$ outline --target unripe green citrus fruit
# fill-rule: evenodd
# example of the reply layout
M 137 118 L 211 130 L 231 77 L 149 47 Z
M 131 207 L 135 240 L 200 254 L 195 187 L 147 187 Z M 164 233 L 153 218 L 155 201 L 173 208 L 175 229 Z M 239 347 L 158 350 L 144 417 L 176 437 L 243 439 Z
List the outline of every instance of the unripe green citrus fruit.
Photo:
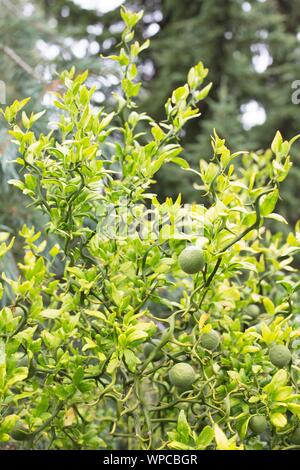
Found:
M 144 351 L 144 357 L 147 358 L 149 357 L 152 352 L 156 347 L 159 342 L 158 340 L 153 340 L 153 343 L 155 344 L 149 343 L 151 342 L 145 344 Z M 157 351 L 153 359 L 151 360 L 155 361 L 158 361 L 163 358 L 164 355 L 162 351 L 160 350 L 158 351 Z
M 252 430 L 254 434 L 260 434 L 264 432 L 267 428 L 267 421 L 265 417 L 266 416 L 260 415 L 254 415 L 256 416 L 252 416 L 249 422 L 249 426 L 251 430 Z
M 247 315 L 253 319 L 255 319 L 260 313 L 260 311 L 259 307 L 255 304 L 251 304 L 249 305 L 248 305 L 246 313 L 247 313 Z
M 17 426 L 11 431 L 10 435 L 13 439 L 17 441 L 21 441 L 28 440 L 31 436 L 31 435 L 25 427 L 21 426 Z
M 296 445 L 300 445 L 300 426 L 298 426 L 294 431 L 291 437 L 291 442 Z
M 272 364 L 279 368 L 282 368 L 286 366 L 291 360 L 291 353 L 287 347 L 283 345 L 276 345 L 272 347 L 271 346 L 269 353 L 269 358 Z
M 169 372 L 169 376 L 171 383 L 181 390 L 188 390 L 196 379 L 196 375 L 194 370 L 192 366 L 187 363 L 177 363 L 171 368 Z
M 203 251 L 195 246 L 189 246 L 183 250 L 180 254 L 178 258 L 179 264 L 181 268 L 185 273 L 190 274 L 194 274 L 200 271 L 204 268 L 205 261 L 204 260 Z
M 215 350 L 219 345 L 220 341 L 220 339 L 219 334 L 214 330 L 212 330 L 208 333 L 204 333 L 201 338 L 200 341 L 200 343 L 202 347 L 211 351 Z

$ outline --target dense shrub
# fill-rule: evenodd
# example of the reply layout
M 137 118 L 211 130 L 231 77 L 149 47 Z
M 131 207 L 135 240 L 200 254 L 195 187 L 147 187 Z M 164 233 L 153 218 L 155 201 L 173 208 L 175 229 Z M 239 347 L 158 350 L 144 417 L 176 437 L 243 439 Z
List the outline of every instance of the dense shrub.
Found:
M 134 41 L 134 27 L 142 15 L 122 9 L 122 16 L 126 25 L 119 54 L 110 58 L 119 63 L 123 72 L 122 89 L 115 94 L 116 110 L 111 114 L 91 108 L 90 100 L 94 90 L 84 85 L 88 73 L 76 75 L 74 70 L 62 74 L 63 92 L 56 96 L 55 105 L 60 113 L 49 134 L 35 135 L 30 128 L 41 114 L 18 114 L 27 103 L 16 101 L 2 113 L 11 126 L 10 133 L 19 150 L 17 161 L 23 170 L 23 181 L 12 181 L 49 219 L 43 235 L 25 225 L 19 234 L 24 246 L 24 259 L 19 264 L 20 275 L 17 282 L 2 272 L 2 288 L 12 299 L 0 314 L 0 379 L 1 407 L 0 440 L 5 441 L 12 439 L 29 448 L 91 449 L 95 448 L 174 449 L 280 449 L 299 447 L 299 374 L 298 275 L 293 266 L 293 256 L 300 251 L 299 226 L 285 240 L 280 233 L 273 234 L 265 227 L 269 220 L 286 221 L 275 212 L 281 183 L 287 176 L 291 166 L 289 151 L 296 138 L 287 143 L 278 132 L 269 151 L 262 153 L 231 153 L 223 140 L 213 133 L 211 162 L 200 161 L 199 169 L 189 169 L 179 142 L 183 124 L 199 115 L 196 103 L 208 95 L 210 85 L 202 86 L 208 72 L 201 63 L 191 69 L 185 85 L 175 90 L 165 106 L 166 120 L 158 123 L 136 109 L 135 99 L 139 91 L 137 57 L 147 45 Z M 199 182 L 194 189 L 203 195 L 204 205 L 188 207 L 188 231 L 177 230 L 184 213 L 180 200 L 159 202 L 151 188 L 156 172 L 168 161 L 198 175 Z M 2 234 L 1 257 L 10 250 L 13 242 L 7 234 Z M 56 235 L 57 243 L 49 246 L 49 234 Z M 243 161 L 236 172 L 233 161 L 238 158 Z M 58 268 L 57 259 L 65 265 L 62 273 Z

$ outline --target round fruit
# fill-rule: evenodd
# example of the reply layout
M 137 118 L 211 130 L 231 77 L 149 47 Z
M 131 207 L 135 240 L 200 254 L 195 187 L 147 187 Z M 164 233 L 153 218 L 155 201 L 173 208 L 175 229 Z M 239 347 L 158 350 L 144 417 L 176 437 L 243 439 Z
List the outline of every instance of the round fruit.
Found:
M 181 268 L 185 273 L 190 274 L 194 274 L 200 271 L 204 268 L 205 261 L 204 260 L 203 251 L 195 246 L 189 246 L 183 250 L 180 254 L 178 258 L 179 264 Z
M 156 347 L 159 342 L 158 340 L 153 340 L 153 343 L 155 344 L 150 343 L 146 343 L 145 347 L 144 348 L 144 357 L 147 358 L 149 357 L 152 352 Z M 153 359 L 151 360 L 155 361 L 158 361 L 163 358 L 164 355 L 162 351 L 160 350 L 158 351 L 157 351 Z
M 258 318 L 256 317 L 260 314 L 260 310 L 259 307 L 255 304 L 249 304 L 247 308 L 247 315 L 253 319 Z
M 189 390 L 196 379 L 196 375 L 194 370 L 192 366 L 186 363 L 177 363 L 171 368 L 169 372 L 169 376 L 171 383 L 181 390 Z
M 267 430 L 267 421 L 265 417 L 266 416 L 260 415 L 254 415 L 256 416 L 252 416 L 249 422 L 249 426 L 251 430 L 252 430 L 254 434 L 260 434 Z
M 211 351 L 215 350 L 219 345 L 220 341 L 220 339 L 219 334 L 214 330 L 212 330 L 208 333 L 204 333 L 201 338 L 200 343 L 202 347 Z
M 300 445 L 300 426 L 298 426 L 294 431 L 291 437 L 291 442 L 296 445 Z
M 10 435 L 13 439 L 17 441 L 21 441 L 28 440 L 31 436 L 31 435 L 25 427 L 21 426 L 17 426 L 11 431 Z
M 271 348 L 269 352 L 269 358 L 272 364 L 279 368 L 282 368 L 289 364 L 291 360 L 291 353 L 289 349 L 286 346 L 282 345 L 276 345 L 272 347 Z

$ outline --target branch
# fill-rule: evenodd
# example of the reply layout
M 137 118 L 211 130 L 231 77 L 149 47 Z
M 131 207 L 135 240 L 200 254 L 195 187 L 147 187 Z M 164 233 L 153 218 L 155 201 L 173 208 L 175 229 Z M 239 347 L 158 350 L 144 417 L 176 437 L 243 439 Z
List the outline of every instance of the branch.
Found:
M 28 64 L 12 49 L 11 48 L 0 43 L 0 50 L 2 50 L 4 54 L 5 54 L 12 60 L 23 70 L 30 76 L 39 82 L 42 82 L 41 77 L 38 76 L 32 67 Z

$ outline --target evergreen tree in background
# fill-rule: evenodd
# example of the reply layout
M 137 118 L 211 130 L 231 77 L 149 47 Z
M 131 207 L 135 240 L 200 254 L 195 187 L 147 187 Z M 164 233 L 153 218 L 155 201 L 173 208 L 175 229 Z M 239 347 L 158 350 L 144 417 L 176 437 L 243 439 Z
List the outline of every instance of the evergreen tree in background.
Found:
M 208 138 L 214 127 L 226 138 L 233 149 L 242 148 L 249 150 L 268 147 L 274 135 L 274 130 L 279 129 L 287 139 L 300 130 L 299 107 L 291 102 L 292 83 L 300 78 L 300 45 L 299 38 L 300 0 L 289 1 L 285 0 L 224 0 L 216 2 L 208 0 L 128 0 L 124 4 L 136 9 L 143 8 L 146 13 L 143 20 L 143 29 L 139 34 L 152 39 L 152 47 L 144 62 L 142 72 L 149 85 L 144 96 L 148 112 L 157 118 L 164 118 L 156 104 L 168 97 L 172 89 L 182 83 L 190 65 L 202 60 L 208 68 L 213 85 L 209 98 L 201 108 L 203 119 L 189 126 L 185 136 L 187 147 L 186 157 L 192 165 L 200 156 L 209 157 Z M 54 11 L 61 31 L 75 24 L 78 28 L 76 34 L 98 42 L 102 53 L 106 54 L 116 43 L 120 25 L 116 10 L 102 16 L 94 10 L 83 9 L 84 2 L 47 1 L 49 13 Z M 189 201 L 194 178 L 187 171 L 186 178 L 178 177 L 178 171 L 175 166 L 170 165 L 158 175 L 158 190 L 162 198 L 182 191 L 185 200 Z M 296 188 L 300 177 L 300 159 L 294 150 L 293 184 L 286 187 L 288 204 L 286 209 L 293 223 L 300 214 Z
M 300 78 L 300 47 L 299 36 L 300 0 L 224 0 L 216 2 L 208 0 L 127 0 L 124 4 L 135 9 L 144 8 L 145 14 L 138 35 L 152 38 L 152 50 L 146 53 L 140 72 L 149 84 L 144 91 L 143 98 L 149 112 L 156 118 L 164 118 L 157 104 L 169 96 L 173 88 L 182 83 L 190 66 L 201 59 L 209 69 L 209 78 L 214 83 L 209 97 L 201 107 L 203 118 L 189 126 L 184 137 L 187 148 L 185 157 L 194 166 L 200 156 L 209 157 L 208 137 L 215 126 L 220 135 L 225 137 L 232 149 L 243 148 L 247 150 L 268 147 L 277 128 L 288 139 L 300 130 L 299 107 L 291 103 L 292 82 Z M 117 86 L 119 78 L 114 68 L 108 63 L 106 70 L 99 70 L 96 58 L 100 53 L 108 55 L 117 43 L 122 26 L 117 9 L 104 14 L 100 10 L 88 8 L 90 2 L 66 0 L 36 0 L 29 3 L 33 6 L 31 14 L 27 2 L 20 0 L 12 2 L 0 0 L 9 5 L 21 4 L 14 15 L 7 12 L 1 16 L 0 44 L 9 45 L 40 76 L 53 86 L 56 76 L 54 72 L 75 63 L 79 71 L 88 67 L 92 71 L 90 80 L 96 84 L 95 105 L 100 106 L 103 101 L 109 99 L 112 89 Z M 41 85 L 6 55 L 4 67 L 0 50 L 2 74 L 9 76 L 14 88 L 8 95 L 14 97 L 26 96 L 32 93 L 32 87 L 36 87 L 36 101 L 41 102 Z M 185 178 L 179 177 L 176 167 L 170 164 L 164 171 L 160 172 L 157 185 L 161 198 L 182 192 L 186 202 L 190 200 L 190 189 L 195 179 L 188 171 Z M 286 209 L 292 222 L 300 215 L 297 198 L 297 187 L 300 176 L 300 160 L 294 152 L 294 182 L 284 189 L 289 193 L 285 198 L 289 204 Z
M 50 92 L 55 92 L 59 83 L 58 74 L 61 70 L 75 65 L 78 72 L 89 68 L 92 73 L 91 80 L 99 87 L 104 87 L 106 92 L 94 93 L 95 105 L 100 105 L 109 94 L 112 87 L 118 83 L 114 69 L 108 69 L 107 73 L 111 78 L 103 83 L 97 83 L 97 79 L 100 75 L 100 60 L 94 61 L 95 56 L 99 55 L 100 45 L 94 39 L 94 32 L 99 33 L 99 17 L 92 11 L 90 19 L 88 11 L 79 8 L 72 2 L 53 2 L 34 0 L 30 2 L 23 0 L 0 0 L 1 15 L 0 20 L 0 81 L 5 84 L 6 103 L 11 103 L 15 100 L 33 96 L 25 109 L 28 115 L 33 111 L 38 111 L 43 107 L 48 106 L 48 112 L 53 113 Z M 36 211 L 32 211 L 28 205 L 28 200 L 8 184 L 10 179 L 18 179 L 19 176 L 13 162 L 16 156 L 16 146 L 12 144 L 2 119 L 0 125 L 0 186 L 2 202 L 0 209 L 0 244 L 2 240 L 2 232 L 8 231 L 15 234 L 24 223 L 43 228 L 43 219 Z M 16 242 L 11 253 L 4 259 L 6 272 L 14 279 L 18 275 L 17 262 L 19 248 Z M 49 119 L 45 117 L 39 120 L 34 130 L 40 132 L 49 132 L 45 124 Z M 75 19 L 72 23 L 71 7 L 75 7 Z M 100 29 L 104 42 L 107 29 L 103 30 L 102 25 Z M 64 26 L 64 18 L 66 14 L 70 18 L 68 24 Z M 78 22 L 78 15 L 81 9 L 83 13 Z M 91 34 L 87 31 L 91 25 Z M 1 302 L 6 302 L 6 295 Z M 94 29 L 92 24 L 97 24 Z
M 275 129 L 279 129 L 288 138 L 300 130 L 299 107 L 291 103 L 292 82 L 300 78 L 300 46 L 299 37 L 300 1 L 253 0 L 249 1 L 235 0 L 224 0 L 217 2 L 206 0 L 189 1 L 183 0 L 179 2 L 169 1 L 139 1 L 146 10 L 159 8 L 162 13 L 162 19 L 158 24 L 161 31 L 152 39 L 155 80 L 151 82 L 148 103 L 149 110 L 157 117 L 156 102 L 167 97 L 172 88 L 181 83 L 190 64 L 202 60 L 210 70 L 210 79 L 214 82 L 206 107 L 202 107 L 203 119 L 189 127 L 185 141 L 190 144 L 186 157 L 191 161 L 197 161 L 200 156 L 207 156 L 210 150 L 207 144 L 209 135 L 214 127 L 226 138 L 233 149 L 242 148 L 249 150 L 256 148 L 265 148 L 270 145 Z M 167 169 L 160 176 L 165 194 L 170 193 L 166 181 L 172 174 L 171 187 L 176 181 L 177 171 L 171 172 Z M 292 206 L 290 212 L 299 215 L 298 205 L 295 197 L 290 193 L 289 201 Z M 189 197 L 188 185 L 181 179 L 180 185 L 184 194 Z M 294 177 L 298 180 L 300 173 L 294 168 Z M 254 111 L 250 123 L 248 114 L 250 110 Z M 294 155 L 297 167 L 299 167 L 298 156 Z
M 78 26 L 71 25 L 63 31 L 55 17 L 55 9 L 52 14 L 46 1 L 39 1 L 29 2 L 25 0 L 0 0 L 1 13 L 0 20 L 0 79 L 5 85 L 6 102 L 11 103 L 16 99 L 22 99 L 33 96 L 27 106 L 28 112 L 38 111 L 51 100 L 50 92 L 55 92 L 58 85 L 58 72 L 73 65 L 80 71 L 89 66 L 92 70 L 90 58 L 99 53 L 99 46 L 89 51 L 84 48 L 78 48 L 78 41 L 88 42 L 84 37 L 86 33 L 83 27 L 84 21 Z M 8 184 L 8 180 L 19 178 L 16 168 L 12 163 L 16 156 L 16 146 L 12 144 L 3 120 L 0 120 L 0 186 L 2 202 L 0 209 L 0 231 L 10 231 L 15 234 L 24 223 L 33 224 L 37 227 L 42 227 L 43 221 L 40 215 L 28 208 L 28 201 Z M 12 277 L 16 276 L 17 270 L 16 263 L 11 256 L 6 261 L 10 268 Z M 45 127 L 46 117 L 40 119 L 35 127 L 36 131 L 48 132 Z M 99 68 L 93 68 L 95 76 L 99 75 Z M 18 246 L 15 244 L 13 252 L 18 254 Z M 61 6 L 60 10 L 62 17 L 65 7 Z M 76 38 L 80 30 L 79 40 Z M 53 109 L 49 105 L 49 113 Z M 97 67 L 100 61 L 97 59 Z
M 26 98 L 30 95 L 36 96 L 29 105 L 30 109 L 40 108 L 42 99 L 48 85 L 43 77 L 43 70 L 44 58 L 36 46 L 36 41 L 49 39 L 46 35 L 45 19 L 42 15 L 42 11 L 21 0 L 10 1 L 6 0 L 0 0 L 1 13 L 0 18 L 0 79 L 5 85 L 6 102 L 10 103 L 16 99 Z M 18 179 L 18 174 L 12 162 L 16 156 L 16 147 L 12 143 L 2 119 L 0 125 L 0 186 L 1 196 L 0 217 L 0 232 L 11 231 L 14 235 L 23 223 L 32 224 L 32 211 L 26 207 L 27 201 L 7 183 L 11 179 Z M 16 261 L 12 255 L 8 254 L 2 262 L 6 263 L 5 268 L 12 278 L 17 277 L 17 268 Z M 18 252 L 18 247 L 16 243 L 13 251 L 16 256 Z M 40 221 L 35 217 L 35 222 L 38 227 Z M 5 297 L 1 300 L 5 302 Z

